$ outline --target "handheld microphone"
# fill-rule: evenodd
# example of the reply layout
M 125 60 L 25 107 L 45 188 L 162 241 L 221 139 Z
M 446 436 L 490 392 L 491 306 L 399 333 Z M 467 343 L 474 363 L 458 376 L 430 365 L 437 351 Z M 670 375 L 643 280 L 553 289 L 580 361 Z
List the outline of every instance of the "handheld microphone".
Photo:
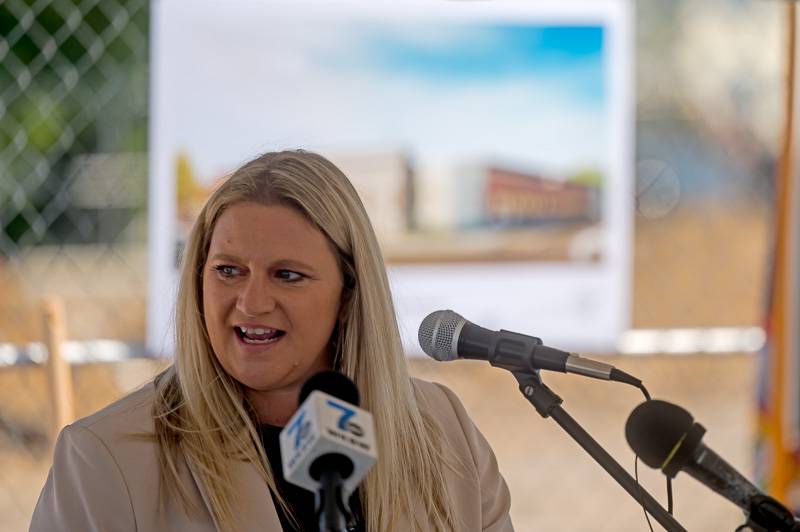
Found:
M 626 439 L 633 450 L 648 466 L 659 469 L 671 479 L 680 471 L 684 471 L 717 493 L 737 505 L 747 513 L 750 521 L 768 531 L 800 531 L 800 527 L 791 512 L 778 501 L 762 492 L 722 458 L 701 442 L 705 429 L 701 424 L 695 423 L 690 413 L 679 406 L 660 400 L 649 400 L 637 406 L 628 418 L 625 428 Z
M 304 385 L 300 394 L 301 405 L 280 434 L 280 446 L 284 476 L 287 481 L 313 492 L 316 496 L 321 532 L 345 530 L 345 521 L 352 516 L 346 502 L 377 459 L 372 415 L 359 407 L 359 394 L 355 385 L 350 379 L 338 372 L 325 371 L 312 376 Z
M 574 353 L 570 353 L 542 345 L 542 341 L 538 338 L 504 330 L 491 331 L 470 322 L 452 310 L 440 310 L 429 314 L 421 323 L 418 334 L 419 343 L 424 352 L 436 360 L 445 361 L 460 359 L 487 360 L 494 366 L 503 368 L 513 372 L 531 373 L 540 369 L 579 374 L 598 379 L 618 381 L 637 386 L 642 385 L 640 380 L 607 364 L 582 357 Z

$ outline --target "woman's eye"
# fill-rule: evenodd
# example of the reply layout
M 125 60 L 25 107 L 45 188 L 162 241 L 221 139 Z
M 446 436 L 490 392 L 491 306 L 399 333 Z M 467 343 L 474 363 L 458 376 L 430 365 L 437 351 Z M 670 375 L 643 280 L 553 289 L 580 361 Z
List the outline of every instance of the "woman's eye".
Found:
M 219 276 L 226 278 L 233 277 L 239 273 L 239 269 L 237 267 L 228 265 L 218 265 L 213 268 L 221 275 Z
M 280 270 L 276 273 L 278 277 L 283 280 L 293 282 L 301 280 L 304 278 L 304 275 L 293 271 L 287 270 Z

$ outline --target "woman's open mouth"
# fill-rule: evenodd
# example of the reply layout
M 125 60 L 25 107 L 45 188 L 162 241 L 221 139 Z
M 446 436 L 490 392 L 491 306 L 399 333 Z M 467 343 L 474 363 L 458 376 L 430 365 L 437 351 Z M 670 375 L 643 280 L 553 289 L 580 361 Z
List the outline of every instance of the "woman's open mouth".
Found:
M 285 333 L 284 331 L 270 328 L 234 326 L 237 335 L 242 342 L 249 345 L 265 345 L 273 343 L 280 339 Z

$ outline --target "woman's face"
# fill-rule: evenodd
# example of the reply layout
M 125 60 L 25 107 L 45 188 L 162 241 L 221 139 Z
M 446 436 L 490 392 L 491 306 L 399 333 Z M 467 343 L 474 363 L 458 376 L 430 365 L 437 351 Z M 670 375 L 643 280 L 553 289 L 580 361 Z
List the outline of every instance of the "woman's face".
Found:
M 220 216 L 213 231 L 208 256 L 203 272 L 203 306 L 206 325 L 213 350 L 224 369 L 247 388 L 257 392 L 285 391 L 295 393 L 311 375 L 330 366 L 332 358 L 330 338 L 339 314 L 342 289 L 342 277 L 337 260 L 326 237 L 295 209 L 277 205 L 268 206 L 245 202 L 232 205 Z

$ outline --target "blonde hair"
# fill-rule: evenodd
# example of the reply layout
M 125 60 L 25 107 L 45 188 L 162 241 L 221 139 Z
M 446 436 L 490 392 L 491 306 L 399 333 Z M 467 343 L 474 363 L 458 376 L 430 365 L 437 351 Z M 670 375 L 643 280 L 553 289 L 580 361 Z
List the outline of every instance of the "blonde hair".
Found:
M 303 151 L 266 153 L 240 167 L 211 195 L 193 227 L 184 254 L 176 311 L 176 351 L 174 364 L 156 379 L 157 394 L 154 410 L 156 436 L 159 446 L 162 488 L 179 495 L 190 510 L 188 488 L 181 483 L 179 455 L 184 457 L 205 488 L 214 518 L 224 530 L 235 530 L 233 483 L 226 462 L 234 457 L 256 463 L 259 471 L 283 509 L 289 509 L 277 489 L 258 433 L 256 416 L 248 404 L 239 383 L 224 371 L 213 352 L 205 325 L 202 307 L 202 274 L 215 224 L 224 210 L 237 202 L 290 205 L 306 216 L 329 240 L 337 254 L 344 281 L 341 318 L 334 333 L 337 342 L 333 368 L 352 378 L 361 392 L 363 408 L 381 414 L 374 416 L 379 460 L 362 484 L 360 493 L 367 530 L 391 530 L 401 515 L 407 516 L 417 531 L 427 524 L 418 521 L 412 508 L 417 501 L 423 502 L 429 522 L 438 530 L 453 530 L 455 521 L 443 471 L 451 461 L 444 454 L 443 436 L 437 425 L 419 410 L 404 358 L 384 264 L 375 234 L 355 189 L 339 169 L 320 155 Z

